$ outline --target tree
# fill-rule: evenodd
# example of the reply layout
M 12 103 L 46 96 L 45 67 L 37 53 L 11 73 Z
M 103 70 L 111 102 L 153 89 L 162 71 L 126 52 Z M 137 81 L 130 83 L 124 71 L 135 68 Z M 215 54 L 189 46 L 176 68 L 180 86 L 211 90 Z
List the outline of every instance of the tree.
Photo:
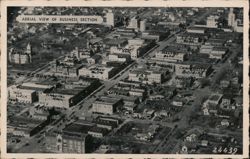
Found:
M 200 81 L 201 88 L 203 88 L 210 85 L 210 80 L 206 78 L 202 78 Z
M 215 84 L 219 84 L 220 82 L 223 78 L 224 77 L 225 77 L 226 72 L 227 74 L 228 68 L 227 70 L 228 66 L 224 66 L 224 68 L 223 66 L 215 76 L 214 80 Z

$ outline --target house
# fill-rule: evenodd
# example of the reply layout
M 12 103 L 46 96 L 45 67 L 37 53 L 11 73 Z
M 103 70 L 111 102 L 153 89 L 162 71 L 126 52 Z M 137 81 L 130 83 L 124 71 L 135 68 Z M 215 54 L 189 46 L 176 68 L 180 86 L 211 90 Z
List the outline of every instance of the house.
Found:
M 228 120 L 227 119 L 223 119 L 221 122 L 221 126 L 223 126 L 228 127 L 230 124 Z
M 185 140 L 189 142 L 193 142 L 197 140 L 197 135 L 195 134 L 191 134 L 187 136 L 186 136 Z
M 185 104 L 184 103 L 183 99 L 179 98 L 174 98 L 172 102 L 172 105 L 181 107 Z
M 221 94 L 216 93 L 218 94 L 213 94 L 209 96 L 209 97 L 203 104 L 202 108 L 204 115 L 210 115 L 211 113 L 213 114 L 217 114 L 218 110 L 218 107 L 221 102 L 223 95 Z
M 230 83 L 230 81 L 225 79 L 220 81 L 220 85 L 222 88 L 226 88 L 229 87 Z
M 143 111 L 145 117 L 150 119 L 154 117 L 155 110 L 152 110 L 144 109 L 144 113 Z
M 208 146 L 208 140 L 202 140 L 201 142 L 201 146 L 206 147 Z
M 190 142 L 196 142 L 198 140 L 199 136 L 200 136 L 204 133 L 203 132 L 202 130 L 197 128 L 193 128 L 193 129 L 188 130 L 187 135 L 185 137 L 185 141 Z
M 221 104 L 222 106 L 226 106 L 230 105 L 232 101 L 231 97 L 227 96 L 224 96 L 222 99 Z

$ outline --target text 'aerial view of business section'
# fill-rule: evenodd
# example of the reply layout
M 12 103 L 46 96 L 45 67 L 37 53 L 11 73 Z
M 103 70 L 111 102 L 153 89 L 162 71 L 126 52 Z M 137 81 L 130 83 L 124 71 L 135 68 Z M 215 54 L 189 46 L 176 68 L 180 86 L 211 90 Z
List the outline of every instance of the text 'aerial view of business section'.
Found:
M 7 80 L 8 92 L 7 111 L 7 153 L 25 153 L 118 154 L 243 154 L 243 8 L 195 7 L 60 7 L 27 7 L 7 7 Z

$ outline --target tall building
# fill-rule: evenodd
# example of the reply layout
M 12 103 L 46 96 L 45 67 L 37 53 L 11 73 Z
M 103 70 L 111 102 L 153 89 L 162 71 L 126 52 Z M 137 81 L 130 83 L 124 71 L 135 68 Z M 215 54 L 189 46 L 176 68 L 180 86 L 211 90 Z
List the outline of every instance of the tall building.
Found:
M 146 20 L 141 20 L 140 23 L 140 31 L 143 32 L 146 30 Z
M 137 29 L 138 27 L 138 22 L 136 18 L 134 16 L 130 21 L 128 27 L 129 28 Z
M 243 33 L 243 21 L 240 19 L 236 19 L 233 26 L 234 31 L 237 32 Z
M 32 49 L 30 43 L 28 43 L 26 47 L 26 53 L 31 55 L 32 51 Z
M 112 11 L 113 10 L 109 10 L 106 14 L 106 24 L 112 26 L 114 26 L 114 15 Z
M 228 15 L 228 26 L 234 26 L 235 20 L 235 14 L 233 12 L 233 8 L 230 8 L 230 11 Z
M 72 124 L 63 129 L 62 134 L 62 152 L 67 153 L 81 153 L 81 154 L 85 153 L 89 153 L 91 145 L 92 145 L 92 140 L 91 135 L 88 135 L 86 131 L 87 130 L 92 126 L 77 124 Z
M 33 62 L 32 61 L 32 48 L 30 43 L 28 43 L 26 47 L 26 54 L 28 55 L 29 59 L 29 63 Z

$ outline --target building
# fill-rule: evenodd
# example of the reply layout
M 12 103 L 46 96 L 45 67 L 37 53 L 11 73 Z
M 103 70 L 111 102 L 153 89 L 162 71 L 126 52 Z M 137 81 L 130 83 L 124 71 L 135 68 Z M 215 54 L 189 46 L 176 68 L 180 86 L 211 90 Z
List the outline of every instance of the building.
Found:
M 164 78 L 167 72 L 167 71 L 162 70 L 160 71 L 153 70 L 137 69 L 138 70 L 134 70 L 130 72 L 129 71 L 129 75 L 128 79 L 129 81 L 140 82 L 147 84 L 159 83 L 160 85 L 164 80 Z
M 202 54 L 210 54 L 212 51 L 214 46 L 210 45 L 203 45 L 200 47 L 200 51 L 198 51 Z
M 82 68 L 83 65 L 79 64 L 74 64 L 73 60 L 72 63 L 69 61 L 66 62 L 68 63 L 61 62 L 63 63 L 59 62 L 55 63 L 52 67 L 49 73 L 57 76 L 73 77 L 77 77 L 79 74 L 79 69 Z
M 234 24 L 233 28 L 235 32 L 243 33 L 243 20 L 241 19 L 236 19 L 235 23 Z
M 201 45 L 201 44 L 203 40 L 203 36 L 202 35 L 204 34 L 190 33 L 181 33 L 177 35 L 176 38 L 176 43 L 188 45 Z
M 31 59 L 29 55 L 27 54 L 23 54 L 19 52 L 20 53 L 10 53 L 11 55 L 10 56 L 11 60 L 10 61 L 11 63 L 20 64 L 26 64 L 30 63 Z
M 172 105 L 175 106 L 181 107 L 185 104 L 184 103 L 183 99 L 182 99 L 175 97 L 172 102 Z
M 86 58 L 88 64 L 92 65 L 97 64 L 101 61 L 102 57 L 101 55 L 96 54 L 88 58 Z
M 206 28 L 202 27 L 190 27 L 186 29 L 187 33 L 193 33 L 204 34 L 206 32 Z
M 20 85 L 13 85 L 9 87 L 8 88 L 8 97 L 10 102 L 30 103 L 34 103 L 34 102 L 38 101 L 38 94 L 44 91 L 46 91 L 51 90 L 54 86 L 52 81 L 49 85 L 41 83 L 39 83 L 27 82 Z
M 211 72 L 211 67 L 212 69 L 211 65 L 207 64 L 191 64 L 185 63 L 187 64 L 181 63 L 179 63 L 175 65 L 175 72 L 177 76 L 185 77 L 202 78 L 207 77 L 210 72 Z
M 139 98 L 137 97 L 132 97 L 122 96 L 123 102 L 124 103 L 123 108 L 127 111 L 132 113 L 136 110 L 137 106 L 139 103 Z
M 92 136 L 93 137 L 98 138 L 102 138 L 103 137 L 109 132 L 108 129 L 99 127 L 95 127 L 91 128 L 88 132 L 88 134 Z
M 131 60 L 131 56 L 127 54 L 109 54 L 108 57 L 109 62 L 110 61 L 125 62 L 130 62 Z
M 224 47 L 213 47 L 213 48 L 210 54 L 209 53 L 209 58 L 218 59 L 222 60 L 224 56 L 225 56 L 228 51 L 228 49 Z
M 10 131 L 7 132 L 9 132 L 16 136 L 26 137 L 27 138 L 31 137 L 35 134 L 39 132 L 39 131 L 43 129 L 46 123 L 46 120 L 39 120 L 30 118 L 22 117 L 15 117 L 8 121 L 7 126 Z
M 156 42 L 161 41 L 169 36 L 170 32 L 171 31 L 161 31 L 157 30 L 157 31 L 148 30 L 143 32 L 142 31 L 141 37 L 142 39 L 149 40 L 155 40 Z
M 95 101 L 92 105 L 92 111 L 93 113 L 108 114 L 113 114 L 117 111 L 118 107 L 122 106 L 122 100 L 119 98 L 115 98 L 107 96 L 103 96 L 101 97 Z
M 49 112 L 43 112 L 41 113 L 29 111 L 31 113 L 29 114 L 33 119 L 42 120 L 47 120 L 49 116 Z
M 133 18 L 131 18 L 129 23 L 128 28 L 137 29 L 138 29 L 138 18 L 137 20 L 134 16 Z
M 219 17 L 218 16 L 210 15 L 212 16 L 207 17 L 206 26 L 209 28 L 217 28 L 218 26 L 218 21 Z
M 176 76 L 174 81 L 173 79 L 173 85 L 177 88 L 187 88 L 191 87 L 191 86 L 193 82 L 193 81 L 192 77 L 181 77 L 177 76 Z
M 18 86 L 14 85 L 9 87 L 8 88 L 8 99 L 10 102 L 27 103 L 33 103 L 37 101 L 38 99 L 37 95 L 35 90 L 30 89 L 26 88 L 21 87 L 23 86 Z
M 164 48 L 165 49 L 159 51 L 155 53 L 155 58 L 153 58 L 153 59 L 165 61 L 170 62 L 182 62 L 186 60 L 187 53 L 188 53 L 187 49 L 183 48 L 182 47 L 173 45 L 174 46 L 168 46 Z
M 95 124 L 96 122 L 97 127 L 102 128 L 104 128 L 110 131 L 111 130 L 118 126 L 119 124 L 119 119 L 108 117 L 102 117 L 101 116 L 97 117 L 94 121 Z
M 145 45 L 145 40 L 143 39 L 137 38 L 133 38 L 135 39 L 129 39 L 128 41 L 128 45 L 131 46 L 143 46 L 144 43 Z
M 233 27 L 235 23 L 235 15 L 233 11 L 233 7 L 232 9 L 231 7 L 228 15 L 228 26 L 229 26 Z
M 47 107 L 51 107 L 68 108 L 75 105 L 80 101 L 86 97 L 88 95 L 95 90 L 101 85 L 99 81 L 98 80 L 90 79 L 84 79 L 86 80 L 82 80 L 83 82 L 79 84 L 75 83 L 61 84 L 60 86 L 56 87 L 49 91 L 45 91 L 41 93 L 39 93 L 39 103 Z
M 145 89 L 140 86 L 140 83 L 130 82 L 131 81 L 121 82 L 121 80 L 118 84 L 111 88 L 108 92 L 110 94 L 118 95 L 129 96 L 135 96 L 139 98 L 140 99 L 144 98 L 146 94 L 146 93 Z
M 62 153 L 62 132 L 52 131 L 53 132 L 49 132 L 45 133 L 45 145 L 46 151 L 54 153 Z
M 140 98 L 141 99 L 145 97 L 146 93 L 145 89 L 137 88 L 131 88 L 129 91 L 129 96 L 135 96 Z
M 223 95 L 221 94 L 212 94 L 214 95 L 210 95 L 206 102 L 206 103 L 216 105 L 220 104 L 222 100 Z
M 32 63 L 32 49 L 30 43 L 28 43 L 25 51 L 18 51 L 12 48 L 11 50 L 10 48 L 9 57 L 9 61 L 10 63 L 19 64 L 27 64 Z
M 108 10 L 108 12 L 106 14 L 106 25 L 108 25 L 114 27 L 114 12 L 113 14 L 112 10 Z
M 81 154 L 90 152 L 91 147 L 93 146 L 92 143 L 92 139 L 91 135 L 87 134 L 87 131 L 93 126 L 91 125 L 85 125 L 77 124 L 73 123 L 62 130 L 62 149 L 63 153 L 81 153 Z
M 79 76 L 81 76 L 95 78 L 103 80 L 107 80 L 114 76 L 115 75 L 115 71 L 114 67 L 108 67 L 100 65 L 92 65 L 92 66 L 85 68 L 87 67 L 84 67 L 80 69 L 79 70 Z
M 135 29 L 129 28 L 116 28 L 116 31 L 114 32 L 115 34 L 115 36 L 126 38 L 128 39 L 133 38 L 137 35 L 136 34 Z
M 112 46 L 116 47 L 121 48 L 126 46 L 128 42 L 127 39 L 123 39 L 119 38 L 121 39 L 105 39 L 104 43 L 106 48 L 108 48 L 108 49 L 112 47 Z
M 155 43 L 152 41 L 147 41 L 140 39 L 130 39 L 129 41 L 128 39 L 128 44 L 126 46 L 122 47 L 111 47 L 110 49 L 110 53 L 113 54 L 127 54 L 131 56 L 131 59 L 137 59 L 137 58 L 142 56 L 143 55 L 148 51 L 155 46 Z
M 221 126 L 223 126 L 227 127 L 231 124 L 230 123 L 227 119 L 223 119 L 221 122 Z
M 72 57 L 76 57 L 77 61 L 78 60 L 89 58 L 94 55 L 92 54 L 94 53 L 92 53 L 87 49 L 79 49 L 78 47 L 74 47 L 76 48 L 74 49 L 70 52 L 70 56 Z
M 222 60 L 224 56 L 225 56 L 228 51 L 228 49 L 222 46 L 213 46 L 209 44 L 210 45 L 202 45 L 200 48 L 200 53 L 204 54 L 208 54 L 209 56 L 209 58 L 216 59 L 218 59 Z
M 142 20 L 140 22 L 140 31 L 142 32 L 146 31 L 146 19 Z

